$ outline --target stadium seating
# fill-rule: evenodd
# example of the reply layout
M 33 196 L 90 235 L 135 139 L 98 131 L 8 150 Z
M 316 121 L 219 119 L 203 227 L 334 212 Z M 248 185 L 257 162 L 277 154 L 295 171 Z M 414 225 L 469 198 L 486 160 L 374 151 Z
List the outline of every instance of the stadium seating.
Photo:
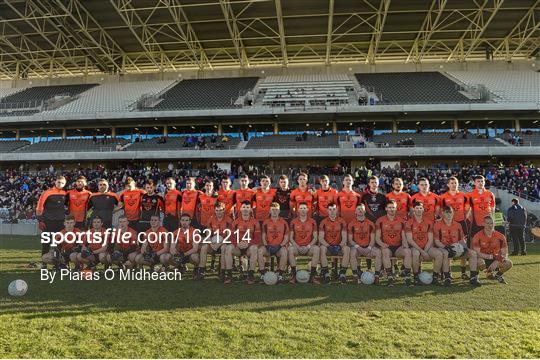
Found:
M 495 96 L 493 100 L 497 102 L 531 102 L 536 103 L 540 102 L 540 73 L 529 71 L 450 71 L 449 74 L 462 82 L 466 84 L 473 85 L 481 84 L 486 86 L 490 91 Z
M 85 92 L 76 100 L 58 108 L 52 111 L 52 113 L 77 113 L 100 112 L 110 112 L 126 110 L 132 105 L 144 94 L 157 94 L 173 84 L 172 80 L 167 81 L 128 82 L 104 84 L 97 86 Z
M 321 137 L 310 134 L 306 140 L 299 141 L 296 139 L 299 135 L 290 135 L 280 134 L 278 135 L 270 135 L 259 137 L 252 137 L 247 144 L 245 148 L 248 149 L 263 149 L 286 148 L 335 148 L 339 147 L 339 136 L 335 134 L 331 134 Z
M 10 152 L 30 144 L 30 142 L 25 140 L 0 140 L 0 152 L 4 153 L 5 152 Z
M 526 132 L 510 133 L 505 133 L 498 136 L 509 143 L 514 145 L 518 144 L 520 146 L 540 146 L 540 131 L 535 131 L 537 132 L 532 132 L 528 134 Z M 519 139 L 519 141 L 516 140 Z
M 485 138 L 478 138 L 474 133 L 469 133 L 466 139 L 463 138 L 461 133 L 458 133 L 454 139 L 450 138 L 451 133 L 445 132 L 426 132 L 422 133 L 388 133 L 374 136 L 373 141 L 377 146 L 384 146 L 385 143 L 388 143 L 389 147 L 404 146 L 413 146 L 420 147 L 424 146 L 429 147 L 454 147 L 497 146 L 505 146 L 505 144 L 493 138 L 483 139 Z M 412 139 L 414 145 L 397 145 L 397 142 L 406 140 L 407 139 Z
M 19 150 L 15 150 L 18 152 L 32 153 L 33 152 L 67 152 L 74 151 L 72 152 L 99 151 L 115 151 L 118 144 L 126 145 L 127 140 L 120 138 L 113 139 L 109 138 L 104 141 L 102 139 L 98 139 L 96 143 L 91 139 L 82 138 L 80 139 L 59 139 L 48 141 L 42 141 L 25 147 Z
M 26 88 L 0 88 L 0 100 L 6 97 L 14 94 L 24 90 Z
M 469 103 L 474 102 L 459 92 L 457 84 L 439 72 L 410 72 L 406 73 L 401 72 L 397 73 L 367 73 L 355 74 L 359 84 L 375 92 L 380 97 L 379 102 L 386 104 L 436 104 Z
M 166 143 L 160 143 L 160 138 L 158 137 L 144 140 L 140 142 L 135 142 L 126 148 L 127 151 L 137 151 L 152 150 L 156 151 L 163 150 L 198 150 L 194 144 L 188 147 L 184 146 L 188 137 L 186 136 L 182 136 L 176 137 L 172 136 L 167 138 Z M 204 140 L 205 138 L 206 149 L 227 149 L 236 148 L 240 141 L 240 139 L 236 137 L 228 137 L 229 141 L 223 143 L 221 135 L 216 137 L 216 142 L 211 142 L 211 137 L 205 135 Z
M 238 106 L 235 103 L 239 97 L 243 95 L 248 91 L 253 89 L 258 81 L 258 77 L 243 77 L 239 78 L 194 79 L 181 81 L 167 91 L 160 97 L 163 99 L 154 106 L 142 110 L 178 110 L 201 109 L 215 109 L 234 108 Z

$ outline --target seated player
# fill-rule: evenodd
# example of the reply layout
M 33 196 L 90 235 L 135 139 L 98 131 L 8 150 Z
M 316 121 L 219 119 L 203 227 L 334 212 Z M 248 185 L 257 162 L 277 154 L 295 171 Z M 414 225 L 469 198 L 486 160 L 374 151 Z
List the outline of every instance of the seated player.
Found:
M 266 272 L 265 263 L 265 256 L 276 256 L 279 258 L 278 273 L 278 282 L 283 282 L 283 274 L 287 266 L 287 257 L 288 253 L 287 248 L 289 241 L 289 227 L 286 221 L 280 217 L 280 205 L 274 201 L 270 206 L 270 218 L 263 221 L 262 228 L 262 246 L 258 248 L 259 264 L 259 269 L 262 275 Z
M 180 218 L 180 227 L 174 234 L 173 242 L 170 247 L 171 263 L 179 269 L 183 273 L 185 272 L 187 263 L 191 263 L 195 266 L 194 275 L 194 279 L 203 279 L 204 275 L 200 276 L 199 260 L 199 256 L 198 252 L 201 239 L 197 238 L 203 234 L 198 234 L 199 236 L 194 237 L 196 230 L 191 224 L 191 218 L 189 214 L 182 214 Z
M 254 275 L 258 259 L 258 247 L 260 242 L 261 230 L 259 222 L 253 218 L 251 202 L 245 199 L 240 206 L 240 215 L 232 224 L 231 244 L 227 245 L 225 257 L 226 263 L 226 277 L 224 283 L 229 285 L 232 281 L 233 256 L 248 256 L 249 264 L 247 280 L 247 284 L 255 284 L 255 279 Z
M 69 262 L 74 263 L 76 269 L 78 268 L 77 251 L 80 247 L 80 244 L 77 244 L 77 236 L 80 232 L 80 229 L 76 228 L 76 218 L 72 215 L 66 215 L 64 222 L 64 227 L 60 232 L 64 238 L 64 241 L 57 243 L 56 247 L 51 246 L 49 251 L 42 256 L 42 262 L 46 264 L 50 264 L 54 265 L 55 269 L 65 268 L 69 268 Z M 57 236 L 56 241 L 61 241 Z M 67 232 L 71 235 L 66 236 Z
M 135 230 L 129 227 L 129 221 L 126 215 L 121 215 L 118 220 L 119 227 L 118 232 L 118 237 L 119 241 L 114 245 L 114 250 L 111 255 L 112 264 L 116 264 L 120 268 L 126 268 L 133 269 L 136 265 L 135 257 L 139 254 L 139 247 L 137 233 Z
M 435 222 L 434 229 L 434 244 L 440 249 L 443 254 L 443 261 L 442 270 L 444 274 L 444 286 L 450 286 L 452 282 L 450 271 L 450 262 L 455 254 L 450 245 L 457 243 L 461 243 L 465 250 L 462 257 L 469 260 L 470 272 L 470 284 L 474 286 L 482 286 L 478 279 L 477 262 L 477 252 L 467 248 L 466 237 L 460 224 L 453 220 L 454 212 L 453 208 L 449 206 L 444 206 L 442 214 L 442 221 Z
M 347 244 L 347 225 L 344 220 L 337 216 L 338 212 L 337 204 L 331 202 L 328 206 L 328 217 L 323 220 L 320 225 L 318 234 L 320 246 L 321 275 L 323 278 L 323 282 L 328 283 L 330 280 L 330 274 L 328 270 L 328 262 L 327 255 L 336 256 L 342 256 L 341 261 L 339 275 L 340 281 L 345 284 L 346 280 L 346 272 L 349 264 L 350 252 L 350 248 Z
M 422 284 L 419 278 L 420 267 L 422 261 L 433 261 L 433 285 L 439 285 L 439 274 L 442 266 L 443 258 L 442 252 L 433 245 L 433 223 L 424 217 L 424 205 L 420 202 L 414 202 L 413 207 L 413 212 L 411 217 L 405 224 L 405 234 L 412 253 L 412 266 L 414 277 L 414 283 L 418 285 Z
M 230 217 L 226 215 L 227 210 L 225 204 L 219 201 L 214 204 L 214 216 L 211 217 L 208 223 L 208 228 L 211 232 L 211 238 L 219 237 L 222 241 L 210 244 L 206 243 L 202 244 L 200 252 L 199 273 L 200 279 L 204 278 L 206 270 L 207 258 L 208 254 L 213 255 L 220 255 L 220 279 L 224 281 L 225 271 L 224 251 L 221 250 L 225 247 L 222 240 L 229 234 L 232 225 L 232 221 Z
M 403 274 L 405 278 L 405 285 L 410 286 L 412 283 L 410 276 L 412 257 L 408 242 L 404 233 L 404 227 L 401 219 L 397 217 L 397 205 L 395 200 L 389 200 L 386 205 L 386 215 L 379 218 L 376 223 L 376 242 L 381 249 L 382 255 L 382 260 L 388 279 L 388 286 L 394 286 L 394 277 L 391 259 L 392 257 L 403 258 L 404 271 Z
M 321 284 L 317 276 L 317 268 L 320 258 L 320 249 L 318 245 L 318 237 L 317 225 L 314 219 L 308 216 L 309 209 L 307 203 L 298 203 L 298 217 L 291 221 L 290 227 L 289 238 L 288 257 L 291 268 L 291 283 L 296 283 L 296 273 L 297 269 L 296 264 L 296 256 L 311 256 L 310 278 L 310 282 L 314 284 Z
M 508 247 L 506 237 L 501 233 L 495 230 L 494 219 L 489 215 L 484 217 L 484 228 L 475 235 L 472 240 L 472 248 L 477 254 L 479 266 L 486 269 L 489 279 L 495 278 L 501 283 L 505 284 L 507 283 L 503 276 L 504 273 L 511 269 L 513 265 L 512 261 L 508 257 Z M 495 276 L 491 275 L 496 271 Z
M 366 213 L 365 204 L 359 203 L 356 207 L 355 214 L 356 218 L 350 222 L 347 227 L 348 237 L 348 242 L 351 249 L 350 258 L 350 262 L 353 274 L 359 284 L 360 282 L 361 272 L 358 265 L 358 258 L 363 257 L 371 259 L 375 259 L 375 280 L 374 284 L 378 285 L 379 283 L 380 273 L 382 265 L 382 255 L 380 249 L 375 246 L 375 226 L 370 220 L 366 218 Z
M 95 216 L 92 220 L 91 227 L 87 232 L 87 236 L 85 236 L 85 240 L 81 250 L 77 257 L 78 262 L 83 265 L 86 265 L 89 269 L 94 271 L 98 262 L 102 263 L 105 267 L 109 266 L 111 262 L 110 255 L 108 251 L 108 243 L 106 239 L 105 230 L 103 227 L 103 221 L 99 216 Z
M 161 226 L 159 215 L 152 215 L 150 218 L 150 227 L 144 234 L 142 239 L 141 253 L 137 255 L 135 260 L 139 267 L 146 265 L 150 267 L 151 270 L 154 270 L 155 266 L 161 264 L 161 271 L 165 271 L 171 259 L 169 251 L 170 244 L 169 243 L 166 236 L 167 230 Z

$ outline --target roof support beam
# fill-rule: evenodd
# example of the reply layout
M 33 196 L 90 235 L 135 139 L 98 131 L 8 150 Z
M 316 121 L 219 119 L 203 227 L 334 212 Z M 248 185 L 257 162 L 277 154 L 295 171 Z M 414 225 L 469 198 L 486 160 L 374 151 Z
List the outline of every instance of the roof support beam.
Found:
M 238 28 L 237 21 L 232 8 L 231 4 L 229 0 L 220 0 L 220 3 L 225 20 L 239 61 L 241 67 L 243 68 L 249 66 L 248 60 L 244 45 Z
M 328 17 L 328 23 L 326 39 L 326 50 L 325 63 L 326 65 L 330 65 L 331 61 L 330 61 L 332 42 L 333 27 L 334 7 L 334 0 L 329 0 Z
M 280 44 L 282 56 L 282 65 L 285 66 L 288 64 L 287 50 L 286 46 L 285 33 L 283 18 L 281 2 L 281 0 L 275 0 L 276 13 L 278 25 L 279 32 Z M 333 3 L 333 0 L 329 0 L 332 1 Z
M 378 49 L 380 40 L 382 36 L 383 31 L 391 0 L 381 0 L 378 12 L 375 26 L 370 43 L 369 50 L 368 49 L 367 63 L 374 64 Z
M 426 16 L 410 50 L 406 62 L 408 62 L 412 59 L 416 62 L 420 62 L 423 56 L 425 50 L 432 36 L 436 31 L 448 0 L 432 0 L 430 8 Z

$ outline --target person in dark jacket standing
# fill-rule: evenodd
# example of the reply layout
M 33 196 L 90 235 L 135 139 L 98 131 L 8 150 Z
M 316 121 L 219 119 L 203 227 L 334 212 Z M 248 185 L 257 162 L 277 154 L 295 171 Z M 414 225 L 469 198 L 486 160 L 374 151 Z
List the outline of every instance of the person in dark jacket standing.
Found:
M 519 200 L 515 197 L 512 201 L 512 206 L 508 210 L 507 215 L 507 219 L 509 226 L 510 235 L 512 239 L 513 243 L 513 251 L 512 255 L 518 255 L 519 253 L 522 255 L 526 255 L 526 251 L 524 239 L 524 231 L 527 219 L 527 214 L 525 208 L 519 204 Z

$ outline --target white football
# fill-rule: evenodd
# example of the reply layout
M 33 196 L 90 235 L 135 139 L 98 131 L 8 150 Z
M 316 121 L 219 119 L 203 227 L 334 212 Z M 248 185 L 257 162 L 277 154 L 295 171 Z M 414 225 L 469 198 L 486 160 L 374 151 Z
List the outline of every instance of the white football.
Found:
M 433 274 L 426 271 L 422 271 L 418 276 L 420 281 L 422 284 L 427 285 L 431 284 L 433 280 Z
M 298 270 L 296 274 L 296 280 L 300 283 L 305 283 L 309 282 L 310 277 L 310 273 L 308 271 L 304 270 Z
M 14 296 L 21 296 L 25 295 L 28 289 L 28 285 L 24 280 L 18 279 L 11 282 L 8 287 L 8 291 L 9 295 Z
M 362 283 L 366 285 L 371 285 L 374 283 L 375 279 L 375 277 L 373 273 L 369 271 L 364 271 L 363 273 L 362 271 L 361 279 L 360 277 Z
M 464 247 L 459 243 L 455 243 L 451 245 L 452 247 L 452 248 L 456 254 L 454 257 L 454 259 L 460 258 L 464 253 Z
M 278 280 L 278 277 L 276 273 L 271 271 L 269 271 L 265 273 L 263 277 L 263 280 L 266 285 L 273 285 L 277 284 Z

